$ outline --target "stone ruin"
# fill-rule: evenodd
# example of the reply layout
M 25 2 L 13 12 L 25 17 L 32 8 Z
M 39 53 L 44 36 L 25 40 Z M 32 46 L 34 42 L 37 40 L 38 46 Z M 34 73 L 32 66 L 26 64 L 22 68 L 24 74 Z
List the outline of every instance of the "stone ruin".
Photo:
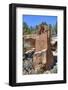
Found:
M 50 40 L 51 38 L 51 32 L 50 28 L 46 25 L 40 25 L 38 31 L 39 32 L 35 35 L 30 36 L 26 37 L 25 41 L 29 43 L 30 43 L 31 47 L 30 46 L 29 51 L 27 48 L 28 52 L 32 50 L 33 48 L 34 52 L 33 57 L 32 56 L 33 63 L 33 67 L 35 71 L 35 73 L 38 73 L 43 72 L 47 70 L 50 70 L 53 66 L 54 63 L 53 54 L 51 50 Z
M 50 43 L 51 33 L 50 29 L 46 26 L 43 25 L 39 27 L 39 32 L 35 39 L 35 52 L 33 56 L 33 64 L 35 71 L 35 72 L 39 72 L 41 70 L 42 71 L 46 70 L 50 70 L 52 67 L 54 62 L 53 57 L 53 53 L 52 55 Z

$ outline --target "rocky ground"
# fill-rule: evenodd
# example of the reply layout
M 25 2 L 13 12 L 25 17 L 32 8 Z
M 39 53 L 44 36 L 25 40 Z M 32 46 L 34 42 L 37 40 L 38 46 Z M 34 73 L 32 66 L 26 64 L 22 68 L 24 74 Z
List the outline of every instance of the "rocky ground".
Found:
M 35 70 L 33 68 L 33 63 L 31 58 L 30 58 L 27 60 L 23 60 L 23 73 L 24 75 L 35 74 L 46 74 L 53 73 L 57 73 L 57 57 L 54 57 L 54 60 L 55 62 L 52 69 L 50 70 L 45 71 L 45 70 L 40 69 L 39 72 L 35 72 Z

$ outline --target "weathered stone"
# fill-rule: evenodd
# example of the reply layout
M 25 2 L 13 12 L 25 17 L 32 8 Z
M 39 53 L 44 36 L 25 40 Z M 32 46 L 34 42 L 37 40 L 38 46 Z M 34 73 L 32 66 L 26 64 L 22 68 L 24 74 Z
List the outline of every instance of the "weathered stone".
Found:
M 51 50 L 51 46 L 50 41 L 51 37 L 50 33 L 49 28 L 46 28 L 47 26 L 45 28 L 45 33 L 44 31 L 44 27 L 42 32 L 42 30 L 38 33 L 40 34 L 36 34 L 33 38 L 32 36 L 32 40 L 31 37 L 26 40 L 28 43 L 29 41 L 31 45 L 31 49 L 34 48 L 35 48 L 33 52 L 31 53 L 25 53 L 25 57 L 28 57 L 26 58 L 25 58 L 24 63 L 24 67 L 23 65 L 25 72 L 24 70 L 24 75 L 25 73 L 28 74 L 35 74 L 44 73 L 44 71 L 47 73 L 51 73 L 53 70 L 51 72 L 48 70 L 51 70 L 53 68 L 54 64 L 54 59 L 53 54 Z M 55 71 L 56 73 L 56 68 Z

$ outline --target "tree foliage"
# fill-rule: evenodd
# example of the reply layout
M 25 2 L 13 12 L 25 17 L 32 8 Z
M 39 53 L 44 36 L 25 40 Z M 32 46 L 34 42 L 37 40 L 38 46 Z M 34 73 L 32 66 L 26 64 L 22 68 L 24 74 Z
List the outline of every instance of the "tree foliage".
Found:
M 31 34 L 36 34 L 38 30 L 38 26 L 43 24 L 44 25 L 48 25 L 51 30 L 52 34 L 53 35 L 57 35 L 57 21 L 56 24 L 53 25 L 49 24 L 49 25 L 45 22 L 40 22 L 42 23 L 33 27 L 31 26 L 29 27 L 26 22 L 23 22 L 23 31 L 24 35 Z
M 23 26 L 23 33 L 26 34 L 31 34 L 31 32 L 29 27 L 24 21 Z

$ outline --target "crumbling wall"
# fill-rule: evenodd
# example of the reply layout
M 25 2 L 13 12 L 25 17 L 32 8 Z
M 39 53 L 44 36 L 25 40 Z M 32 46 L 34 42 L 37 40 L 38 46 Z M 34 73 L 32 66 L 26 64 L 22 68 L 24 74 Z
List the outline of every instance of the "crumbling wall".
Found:
M 44 33 L 43 33 L 39 35 L 36 36 L 35 45 L 35 53 L 33 57 L 33 63 L 35 71 L 37 72 L 43 68 L 43 66 L 44 68 L 47 61 L 47 56 L 46 55 L 48 47 L 48 33 L 46 32 Z
M 36 73 L 40 72 L 39 71 L 43 71 L 51 69 L 53 65 L 54 59 L 53 60 L 53 55 L 51 51 L 50 41 L 50 37 L 48 35 L 49 32 L 47 30 L 46 32 L 41 34 L 37 36 L 36 35 L 35 46 L 35 53 L 33 57 L 33 65 Z M 41 69 L 42 69 L 43 70 L 41 70 Z
M 47 32 L 43 33 L 41 35 L 37 35 L 36 37 L 35 44 L 35 51 L 37 52 L 42 50 L 47 49 Z

